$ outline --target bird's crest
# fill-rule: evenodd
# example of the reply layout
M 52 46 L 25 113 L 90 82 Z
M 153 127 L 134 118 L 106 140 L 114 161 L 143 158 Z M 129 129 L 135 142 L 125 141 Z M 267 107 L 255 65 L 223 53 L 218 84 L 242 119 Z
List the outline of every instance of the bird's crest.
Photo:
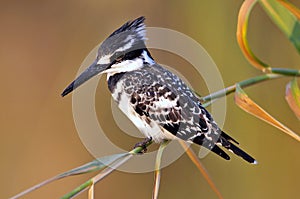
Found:
M 109 37 L 112 37 L 123 32 L 130 31 L 136 34 L 136 36 L 140 37 L 140 39 L 145 40 L 145 23 L 144 25 L 145 17 L 143 16 L 140 17 L 132 21 L 129 21 L 127 22 L 118 29 L 113 32 Z
M 146 48 L 145 43 L 145 36 L 146 32 L 144 23 L 145 17 L 140 17 L 136 19 L 135 20 L 126 22 L 126 23 L 112 33 L 101 45 L 99 49 L 98 54 L 102 56 L 107 55 L 110 57 L 115 53 L 120 54 L 124 54 L 128 52 L 140 49 Z

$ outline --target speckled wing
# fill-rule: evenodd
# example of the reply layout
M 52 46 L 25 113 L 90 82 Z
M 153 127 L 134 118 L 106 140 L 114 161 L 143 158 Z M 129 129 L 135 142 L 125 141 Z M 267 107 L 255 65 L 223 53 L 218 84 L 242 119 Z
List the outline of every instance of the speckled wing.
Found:
M 146 122 L 150 125 L 153 121 L 162 128 L 173 135 L 181 139 L 201 145 L 207 148 L 225 159 L 229 160 L 231 158 L 217 145 L 220 145 L 251 163 L 255 163 L 255 160 L 249 155 L 239 148 L 234 145 L 231 141 L 238 144 L 235 140 L 221 130 L 213 119 L 210 114 L 201 104 L 195 95 L 179 77 L 157 64 L 155 64 L 150 67 L 146 67 L 140 70 L 125 74 L 123 78 L 124 78 L 125 91 L 129 97 L 130 101 L 130 105 L 137 114 Z
M 191 100 L 186 94 L 175 91 L 165 85 L 157 83 L 150 85 L 146 85 L 132 93 L 131 100 L 131 104 L 135 111 L 141 116 L 146 116 L 146 118 L 157 123 L 163 128 L 175 136 L 181 139 L 194 142 L 203 145 L 208 148 L 211 149 L 217 141 L 220 134 L 216 125 L 214 128 L 210 121 L 206 115 L 207 113 L 205 109 L 201 109 L 198 104 Z
M 213 120 L 210 115 L 201 105 L 198 99 L 194 94 L 179 77 L 157 64 L 155 64 L 137 71 L 127 73 L 122 76 L 124 89 L 130 99 L 130 104 L 135 111 L 137 113 L 146 121 L 152 121 L 158 124 L 163 128 L 175 136 L 184 140 L 195 142 L 198 144 L 203 145 L 209 149 L 217 142 L 221 132 L 217 125 Z

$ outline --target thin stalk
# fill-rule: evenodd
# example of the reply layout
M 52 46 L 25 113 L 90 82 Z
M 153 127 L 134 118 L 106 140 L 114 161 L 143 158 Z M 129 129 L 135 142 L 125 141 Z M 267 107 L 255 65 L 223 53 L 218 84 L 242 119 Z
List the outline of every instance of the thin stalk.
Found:
M 89 180 L 85 182 L 79 186 L 75 188 L 75 189 L 68 193 L 64 195 L 61 199 L 69 199 L 73 198 L 81 193 L 91 186 L 93 185 L 93 183 L 92 179 L 89 179 Z
M 281 77 L 283 77 L 282 75 L 274 74 L 265 74 L 263 75 L 254 77 L 237 83 L 238 84 L 243 88 L 246 87 L 259 83 L 264 81 Z M 200 98 L 202 100 L 200 101 L 208 102 L 222 97 L 232 93 L 235 92 L 236 88 L 236 84 L 226 88 L 210 94 L 204 97 Z
M 145 149 L 141 147 L 137 147 L 133 149 L 129 152 L 127 153 L 135 155 L 138 154 L 139 154 Z M 145 146 L 147 147 L 151 145 L 153 142 L 153 140 L 149 141 L 148 144 L 147 142 Z
M 279 68 L 270 68 L 270 72 L 274 73 L 275 74 L 279 74 L 287 76 L 300 76 L 300 71 L 296 69 Z
M 94 184 L 92 184 L 89 189 L 88 192 L 88 199 L 94 199 Z
M 160 185 L 161 171 L 161 167 L 160 169 L 161 163 L 162 155 L 165 148 L 169 142 L 170 141 L 164 141 L 160 146 L 157 153 L 156 157 L 155 168 L 155 178 L 153 192 L 152 198 L 155 199 L 159 198 L 158 197 L 159 189 Z

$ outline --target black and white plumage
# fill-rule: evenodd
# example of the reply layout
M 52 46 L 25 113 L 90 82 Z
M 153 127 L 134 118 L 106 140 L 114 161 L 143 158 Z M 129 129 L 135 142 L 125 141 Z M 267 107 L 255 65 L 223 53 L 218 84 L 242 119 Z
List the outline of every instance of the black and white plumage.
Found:
M 212 151 L 227 160 L 231 158 L 218 146 L 222 146 L 250 163 L 256 163 L 256 160 L 235 145 L 236 141 L 220 129 L 210 114 L 201 104 L 198 98 L 186 84 L 177 76 L 155 62 L 145 45 L 145 32 L 144 17 L 141 17 L 126 23 L 110 35 L 101 45 L 98 51 L 98 55 L 94 63 L 88 68 L 74 81 L 66 88 L 62 94 L 64 96 L 71 92 L 90 78 L 98 74 L 106 73 L 108 86 L 113 98 L 123 112 L 146 137 L 151 138 L 158 143 L 162 142 L 163 140 L 180 139 L 201 145 Z

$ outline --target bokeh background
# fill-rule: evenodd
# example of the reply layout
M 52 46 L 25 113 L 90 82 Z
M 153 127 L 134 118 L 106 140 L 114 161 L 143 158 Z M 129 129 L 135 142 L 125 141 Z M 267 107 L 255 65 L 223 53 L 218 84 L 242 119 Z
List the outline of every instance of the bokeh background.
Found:
M 237 44 L 235 36 L 238 10 L 243 2 L 238 0 L 226 1 L 213 0 L 209 1 L 141 1 L 131 0 L 123 1 L 91 0 L 41 1 L 30 0 L 26 1 L 0 1 L 0 64 L 1 68 L 0 79 L 1 101 L 0 150 L 1 159 L 0 170 L 0 198 L 8 198 L 29 187 L 66 170 L 76 167 L 93 159 L 79 139 L 72 117 L 72 97 L 61 98 L 60 93 L 75 76 L 78 69 L 85 56 L 102 40 L 125 21 L 144 15 L 148 26 L 164 27 L 176 30 L 193 38 L 205 48 L 217 64 L 222 75 L 225 85 L 229 86 L 238 81 L 258 75 L 259 71 L 249 65 L 243 56 Z M 258 159 L 260 165 L 252 166 L 233 156 L 231 161 L 225 161 L 211 153 L 202 161 L 217 186 L 225 198 L 296 198 L 299 194 L 299 170 L 300 165 L 299 150 L 299 143 L 273 127 L 245 113 L 234 104 L 232 95 L 227 97 L 227 113 L 224 129 L 241 143 L 241 147 Z M 286 66 L 296 69 L 300 62 L 299 55 L 283 34 L 279 31 L 260 7 L 256 6 L 250 18 L 249 31 L 249 41 L 254 53 L 272 66 Z M 160 198 L 217 198 L 202 176 L 185 154 L 180 159 L 162 170 Z M 96 198 L 151 198 L 153 183 L 153 173 L 132 174 L 117 171 L 96 185 Z M 284 78 L 263 83 L 246 89 L 249 96 L 287 126 L 300 134 L 299 122 L 290 110 L 284 98 L 285 86 L 290 79 Z M 105 97 L 97 103 L 98 117 L 104 119 L 111 132 L 110 137 L 123 148 L 131 148 L 138 139 L 121 135 L 112 118 L 110 111 L 110 97 L 105 85 L 100 85 L 97 94 Z M 55 182 L 28 195 L 23 198 L 58 198 L 89 178 L 92 174 L 73 177 Z M 188 76 L 196 90 L 204 95 L 208 94 L 205 86 L 197 83 L 197 78 L 190 67 L 180 66 L 174 57 L 156 50 L 153 55 L 160 62 L 175 66 L 177 70 Z M 77 198 L 88 198 L 85 193 Z M 294 0 L 294 4 L 300 7 L 300 3 Z

